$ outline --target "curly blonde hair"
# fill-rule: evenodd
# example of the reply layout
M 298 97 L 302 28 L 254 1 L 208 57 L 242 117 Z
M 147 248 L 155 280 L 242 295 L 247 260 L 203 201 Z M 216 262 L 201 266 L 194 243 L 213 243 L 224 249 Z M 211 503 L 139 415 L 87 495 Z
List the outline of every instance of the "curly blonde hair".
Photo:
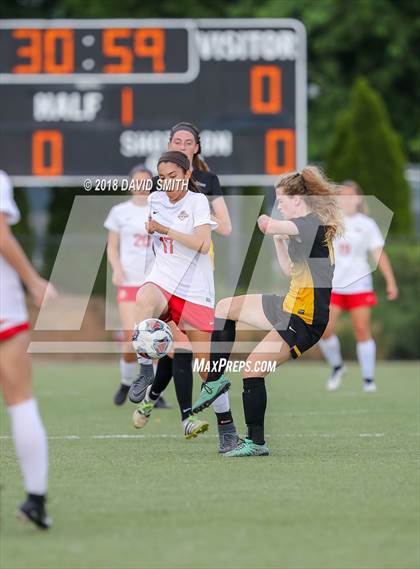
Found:
M 321 222 L 325 227 L 325 232 L 326 240 L 331 240 L 341 235 L 343 231 L 343 224 L 341 211 L 337 202 L 337 189 L 336 185 L 329 181 L 318 167 L 308 165 L 303 168 L 301 172 L 282 175 L 275 185 L 276 189 L 281 188 L 285 195 L 291 196 L 296 195 L 302 196 L 309 209 L 318 216 Z

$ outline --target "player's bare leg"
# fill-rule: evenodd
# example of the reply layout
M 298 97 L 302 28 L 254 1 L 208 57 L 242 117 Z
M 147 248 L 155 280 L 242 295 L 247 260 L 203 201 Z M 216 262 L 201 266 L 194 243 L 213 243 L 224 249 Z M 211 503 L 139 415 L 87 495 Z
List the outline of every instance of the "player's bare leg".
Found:
M 155 285 L 151 283 L 147 283 L 138 290 L 136 298 L 135 316 L 136 322 L 140 322 L 148 318 L 158 318 L 167 311 L 167 300 L 159 288 Z M 147 387 L 153 383 L 153 373 L 144 374 L 141 366 L 139 375 L 129 388 L 128 396 L 131 402 L 136 403 L 140 403 L 145 397 Z
M 209 406 L 219 394 L 230 388 L 230 381 L 222 375 L 230 356 L 236 336 L 236 323 L 240 321 L 255 328 L 268 331 L 273 327 L 265 316 L 262 305 L 262 295 L 256 294 L 236 297 L 230 297 L 220 300 L 216 307 L 216 328 L 212 335 L 212 344 L 210 360 L 211 366 L 204 388 L 193 406 L 193 412 L 198 412 Z

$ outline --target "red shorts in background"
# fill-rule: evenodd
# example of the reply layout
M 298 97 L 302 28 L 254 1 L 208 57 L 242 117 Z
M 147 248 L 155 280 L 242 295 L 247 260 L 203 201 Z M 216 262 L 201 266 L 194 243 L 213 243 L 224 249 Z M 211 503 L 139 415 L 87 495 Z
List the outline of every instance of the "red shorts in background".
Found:
M 138 286 L 119 286 L 117 292 L 117 301 L 118 303 L 125 302 L 135 302 L 136 300 L 136 296 L 137 292 L 140 287 Z
M 371 291 L 367 292 L 364 292 L 352 294 L 340 294 L 332 292 L 331 295 L 331 305 L 334 305 L 344 310 L 348 311 L 359 307 L 368 306 L 373 306 L 377 304 L 377 298 L 375 292 Z
M 214 327 L 214 309 L 206 306 L 194 303 L 179 297 L 167 291 L 155 283 L 151 282 L 145 282 L 142 286 L 146 284 L 154 284 L 163 294 L 168 301 L 167 311 L 161 316 L 161 320 L 168 322 L 172 320 L 178 325 L 181 330 L 185 331 L 185 325 L 188 324 L 190 328 L 211 333 Z

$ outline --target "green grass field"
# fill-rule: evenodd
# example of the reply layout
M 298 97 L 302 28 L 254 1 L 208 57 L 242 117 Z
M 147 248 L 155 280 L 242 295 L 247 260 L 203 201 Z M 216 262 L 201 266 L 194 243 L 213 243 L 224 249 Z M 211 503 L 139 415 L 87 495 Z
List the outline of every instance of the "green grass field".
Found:
M 1 550 L 1 568 L 187 568 L 412 569 L 419 567 L 419 369 L 417 364 L 383 363 L 378 366 L 378 393 L 362 394 L 356 367 L 351 365 L 342 390 L 329 394 L 323 389 L 327 367 L 318 363 L 289 363 L 270 379 L 267 430 L 271 457 L 229 460 L 216 454 L 216 427 L 210 410 L 206 414 L 212 430 L 193 441 L 183 440 L 177 410 L 156 410 L 145 430 L 136 432 L 131 425 L 132 404 L 117 409 L 111 402 L 118 375 L 117 364 L 35 364 L 37 394 L 50 438 L 50 475 L 49 508 L 56 524 L 48 534 L 21 525 L 13 515 L 23 495 L 9 431 L 6 413 L 2 413 Z M 240 377 L 235 377 L 231 392 L 237 424 L 243 432 Z M 167 398 L 176 402 L 171 386 Z

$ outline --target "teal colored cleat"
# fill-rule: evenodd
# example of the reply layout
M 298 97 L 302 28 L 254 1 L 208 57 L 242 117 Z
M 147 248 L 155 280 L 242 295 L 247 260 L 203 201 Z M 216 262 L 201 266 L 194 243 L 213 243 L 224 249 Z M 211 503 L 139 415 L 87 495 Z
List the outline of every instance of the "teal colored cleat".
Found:
M 194 404 L 192 408 L 192 413 L 197 413 L 203 410 L 208 407 L 222 394 L 229 390 L 231 385 L 230 381 L 222 376 L 217 380 L 209 382 L 204 382 L 201 391 L 200 395 L 198 399 Z
M 224 457 L 238 457 L 261 456 L 269 456 L 269 448 L 265 445 L 260 445 L 255 443 L 250 439 L 246 438 L 245 440 L 239 442 L 238 446 L 234 449 L 228 452 L 224 453 Z

